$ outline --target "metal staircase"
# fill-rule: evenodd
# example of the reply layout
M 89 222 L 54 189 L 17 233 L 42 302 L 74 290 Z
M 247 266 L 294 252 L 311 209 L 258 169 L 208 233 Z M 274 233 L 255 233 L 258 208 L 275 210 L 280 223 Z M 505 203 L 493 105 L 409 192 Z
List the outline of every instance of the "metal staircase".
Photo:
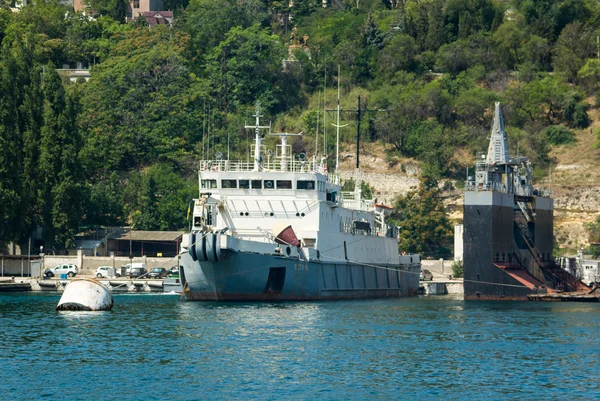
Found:
M 556 265 L 554 261 L 545 262 L 540 258 L 540 254 L 533 240 L 531 232 L 528 227 L 526 222 L 523 222 L 521 219 L 515 218 L 514 223 L 518 230 L 527 247 L 534 259 L 535 263 L 539 266 L 543 273 L 553 281 L 553 285 L 556 289 L 560 288 L 565 291 L 582 291 L 591 289 L 565 270 Z

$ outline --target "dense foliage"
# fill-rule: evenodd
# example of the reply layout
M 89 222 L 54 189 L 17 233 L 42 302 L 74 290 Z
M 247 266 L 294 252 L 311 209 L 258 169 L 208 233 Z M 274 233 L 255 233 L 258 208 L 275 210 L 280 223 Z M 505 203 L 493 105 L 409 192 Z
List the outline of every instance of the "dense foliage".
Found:
M 449 257 L 450 253 L 448 245 L 452 235 L 452 227 L 440 197 L 440 189 L 436 180 L 425 175 L 421 179 L 418 189 L 411 190 L 404 196 L 397 199 L 391 221 L 399 226 L 399 235 L 400 239 L 399 248 L 403 251 L 431 255 L 438 257 Z
M 0 5 L 0 246 L 10 241 L 23 241 L 41 226 L 47 249 L 69 247 L 78 225 L 132 224 L 141 229 L 173 229 L 185 227 L 186 204 L 194 192 L 196 160 L 220 153 L 246 158 L 251 135 L 240 128 L 251 116 L 255 100 L 263 102 L 265 120 L 272 120 L 276 131 L 305 132 L 293 145 L 295 150 L 314 152 L 316 130 L 320 131 L 319 154 L 334 155 L 332 115 L 321 111 L 334 108 L 338 78 L 342 88 L 342 108 L 355 109 L 358 94 L 363 99 L 362 139 L 387 143 L 387 161 L 405 157 L 416 159 L 430 178 L 464 176 L 465 162 L 457 158 L 459 148 L 471 154 L 485 148 L 495 100 L 502 102 L 513 149 L 532 158 L 539 178 L 553 161 L 548 155 L 551 146 L 571 141 L 570 131 L 590 125 L 587 98 L 599 95 L 600 63 L 596 58 L 596 38 L 600 33 L 600 5 L 595 0 L 373 0 L 333 2 L 335 7 L 323 8 L 320 0 L 295 0 L 290 8 L 288 2 L 264 0 L 173 0 L 165 2 L 175 13 L 174 27 L 147 27 L 143 19 L 125 23 L 128 3 L 120 0 L 88 0 L 95 15 L 77 13 L 57 0 L 34 0 L 17 12 Z M 90 82 L 60 81 L 55 67 L 93 65 Z M 343 113 L 342 140 L 352 143 L 356 130 L 355 113 Z M 272 146 L 274 138 L 264 140 Z

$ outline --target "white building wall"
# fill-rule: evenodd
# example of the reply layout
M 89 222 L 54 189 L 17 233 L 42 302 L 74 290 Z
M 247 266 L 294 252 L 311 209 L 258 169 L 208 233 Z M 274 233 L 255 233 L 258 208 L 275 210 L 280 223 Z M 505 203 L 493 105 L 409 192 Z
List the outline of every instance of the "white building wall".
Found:
M 454 260 L 456 261 L 463 260 L 464 245 L 463 241 L 464 235 L 464 227 L 461 223 L 454 226 Z

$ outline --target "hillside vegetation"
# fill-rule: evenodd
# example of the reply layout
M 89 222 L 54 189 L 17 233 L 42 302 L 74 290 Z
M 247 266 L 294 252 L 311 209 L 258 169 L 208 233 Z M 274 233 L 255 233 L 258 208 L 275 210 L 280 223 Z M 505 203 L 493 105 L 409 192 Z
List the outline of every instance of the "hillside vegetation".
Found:
M 318 153 L 327 155 L 330 168 L 335 166 L 334 113 L 327 111 L 336 108 L 338 79 L 341 89 L 341 107 L 346 111 L 356 110 L 359 95 L 362 109 L 361 134 L 365 149 L 380 149 L 389 168 L 410 159 L 431 179 L 463 179 L 476 151 L 486 150 L 494 102 L 502 102 L 511 152 L 529 156 L 535 167 L 535 178 L 541 183 L 563 155 L 575 166 L 583 156 L 591 167 L 582 175 L 577 167 L 555 171 L 551 180 L 571 185 L 597 185 L 599 80 L 600 64 L 596 40 L 600 33 L 600 5 L 594 0 L 394 0 L 335 1 L 324 9 L 321 0 L 268 1 L 264 0 L 170 0 L 165 4 L 176 12 L 174 25 L 148 27 L 143 18 L 124 24 L 127 2 L 120 0 L 90 0 L 93 19 L 53 0 L 36 0 L 14 13 L 5 4 L 0 10 L 0 242 L 23 241 L 41 226 L 47 250 L 73 246 L 73 235 L 84 225 L 132 225 L 139 229 L 178 229 L 186 226 L 187 204 L 196 192 L 195 169 L 199 158 L 230 153 L 232 158 L 246 158 L 253 135 L 240 128 L 251 119 L 257 99 L 264 107 L 264 118 L 279 132 L 305 132 L 293 143 L 294 151 L 315 152 L 315 133 L 320 132 Z M 73 83 L 58 74 L 56 68 L 77 62 L 91 64 L 91 80 Z M 355 113 L 342 113 L 342 148 L 351 152 L 356 133 Z M 584 141 L 585 153 L 575 152 Z

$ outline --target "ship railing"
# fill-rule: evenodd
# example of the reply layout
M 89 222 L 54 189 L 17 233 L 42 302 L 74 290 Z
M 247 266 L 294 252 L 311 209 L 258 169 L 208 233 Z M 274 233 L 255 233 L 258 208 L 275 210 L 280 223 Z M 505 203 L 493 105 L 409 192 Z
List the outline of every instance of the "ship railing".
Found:
M 520 186 L 515 186 L 514 192 L 516 195 L 523 196 L 532 196 L 533 192 L 533 189 L 529 186 L 528 185 L 524 186 L 518 185 Z
M 535 188 L 533 192 L 534 195 L 542 197 L 546 197 L 550 198 L 553 197 L 553 192 L 551 189 L 547 188 Z
M 291 159 L 283 161 L 279 159 L 263 162 L 260 166 L 260 171 L 277 171 L 300 172 L 315 172 L 327 174 L 327 169 L 317 162 L 309 160 L 297 160 Z M 200 171 L 254 171 L 254 162 L 234 160 L 201 160 L 199 166 Z M 336 181 L 339 183 L 339 176 Z
M 374 200 L 355 199 L 357 198 L 354 192 L 341 192 L 342 196 L 342 206 L 349 209 L 355 210 L 368 211 L 372 211 L 374 208 Z
M 473 191 L 477 192 L 481 191 L 504 192 L 504 193 L 508 192 L 506 185 L 496 182 L 481 183 L 477 183 L 473 181 L 465 181 L 465 187 L 466 191 Z

